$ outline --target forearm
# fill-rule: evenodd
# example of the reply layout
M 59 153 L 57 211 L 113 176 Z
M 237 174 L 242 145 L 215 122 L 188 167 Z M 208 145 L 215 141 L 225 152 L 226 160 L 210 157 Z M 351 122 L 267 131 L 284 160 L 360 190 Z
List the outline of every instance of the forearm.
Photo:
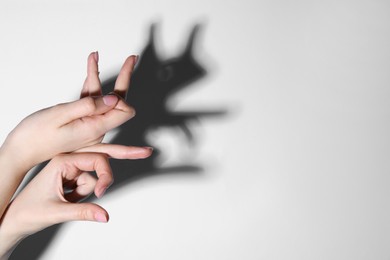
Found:
M 0 149 L 0 260 L 8 259 L 9 256 L 18 243 L 20 242 L 22 238 L 15 234 L 9 233 L 12 232 L 2 225 L 2 218 L 5 213 L 8 206 L 14 194 L 24 177 L 28 169 L 25 167 L 23 167 L 24 163 L 21 156 L 16 154 L 9 149 L 4 149 L 6 148 L 2 147 Z
M 0 225 L 0 260 L 7 260 L 11 254 L 18 244 L 22 241 L 23 237 L 19 237 L 11 235 L 12 234 L 7 234 L 6 231 L 2 230 L 2 228 Z
M 28 169 L 24 168 L 19 156 L 19 158 L 14 158 L 17 156 L 2 147 L 0 149 L 0 220 L 3 215 L 11 199 L 24 177 Z

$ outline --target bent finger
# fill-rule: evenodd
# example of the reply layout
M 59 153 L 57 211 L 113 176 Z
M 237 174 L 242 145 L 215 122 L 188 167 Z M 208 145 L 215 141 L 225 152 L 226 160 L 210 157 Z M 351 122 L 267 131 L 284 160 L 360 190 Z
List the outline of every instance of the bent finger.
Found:
M 70 193 L 65 194 L 65 199 L 70 202 L 78 202 L 86 198 L 92 194 L 96 185 L 97 181 L 97 179 L 89 173 L 87 172 L 82 172 L 77 178 L 75 182 L 75 187 L 73 189 Z
M 99 198 L 103 195 L 105 191 L 113 182 L 113 174 L 106 155 L 98 153 L 73 153 L 71 154 L 61 155 L 57 160 L 61 160 L 61 164 L 71 166 L 76 168 L 81 171 L 95 171 L 98 177 L 94 190 L 95 195 Z M 73 170 L 73 171 L 64 170 L 62 173 L 62 177 L 66 179 L 75 179 L 79 175 L 78 171 Z
M 121 125 L 135 116 L 136 113 L 134 108 L 125 103 L 122 99 L 119 99 L 119 100 L 114 109 L 112 109 L 101 115 L 97 117 L 96 116 L 96 120 L 100 120 L 101 121 L 99 125 L 101 125 L 104 127 L 103 131 L 107 132 Z
M 56 106 L 52 111 L 53 115 L 53 118 L 60 121 L 61 125 L 69 123 L 77 119 L 88 116 L 99 115 L 103 114 L 113 109 L 117 105 L 119 98 L 114 95 L 104 95 L 106 96 L 94 97 L 88 96 L 76 101 L 60 104 Z

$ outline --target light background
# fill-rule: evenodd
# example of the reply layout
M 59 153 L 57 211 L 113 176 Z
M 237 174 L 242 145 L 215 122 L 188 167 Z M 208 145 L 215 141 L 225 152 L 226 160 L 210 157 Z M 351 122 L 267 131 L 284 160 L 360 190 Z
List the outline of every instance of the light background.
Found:
M 76 99 L 84 78 L 86 57 L 92 51 L 99 49 L 101 78 L 106 78 L 117 72 L 126 56 L 141 51 L 147 40 L 148 28 L 152 22 L 158 22 L 160 33 L 159 49 L 168 57 L 179 52 L 194 24 L 200 22 L 204 25 L 197 45 L 196 58 L 208 71 L 208 76 L 177 96 L 178 108 L 223 107 L 229 109 L 229 115 L 221 119 L 202 120 L 195 128 L 198 145 L 190 149 L 166 128 L 152 134 L 156 146 L 166 150 L 166 164 L 181 161 L 198 163 L 206 169 L 202 175 L 165 175 L 147 178 L 118 190 L 98 202 L 110 212 L 110 224 L 72 223 L 63 228 L 42 259 L 352 259 L 390 259 L 389 159 L 390 67 L 390 3 L 386 1 L 248 1 L 165 0 L 158 1 L 1 1 L 0 5 L 0 55 L 1 119 L 0 137 L 3 141 L 7 134 L 22 118 L 41 108 Z

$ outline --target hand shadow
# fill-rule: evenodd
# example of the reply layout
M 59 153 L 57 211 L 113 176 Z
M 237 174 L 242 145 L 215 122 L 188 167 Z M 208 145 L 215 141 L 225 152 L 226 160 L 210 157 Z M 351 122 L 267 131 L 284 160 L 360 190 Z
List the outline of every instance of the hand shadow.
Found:
M 151 27 L 149 40 L 141 55 L 131 79 L 131 87 L 126 101 L 136 108 L 137 114 L 134 118 L 119 127 L 117 135 L 110 142 L 125 145 L 150 146 L 146 139 L 146 132 L 162 126 L 179 126 L 185 133 L 189 140 L 195 141 L 187 124 L 189 120 L 201 118 L 207 116 L 221 116 L 226 114 L 226 110 L 213 111 L 207 110 L 202 112 L 198 111 L 181 113 L 168 111 L 167 106 L 168 98 L 176 92 L 188 86 L 206 75 L 206 71 L 194 58 L 193 47 L 200 25 L 196 25 L 192 30 L 186 47 L 181 55 L 173 59 L 163 60 L 158 56 L 155 47 L 155 23 Z M 115 180 L 107 193 L 115 190 L 139 179 L 155 175 L 181 173 L 198 175 L 203 172 L 200 165 L 178 165 L 174 167 L 164 168 L 156 166 L 156 158 L 159 152 L 155 150 L 151 157 L 143 160 L 110 160 Z M 50 227 L 27 238 L 19 244 L 9 259 L 38 259 L 48 247 L 63 224 Z M 117 75 L 116 75 L 102 83 L 103 93 L 108 93 L 113 89 Z M 46 164 L 42 164 L 33 171 L 32 179 Z M 93 199 L 93 195 L 87 201 Z

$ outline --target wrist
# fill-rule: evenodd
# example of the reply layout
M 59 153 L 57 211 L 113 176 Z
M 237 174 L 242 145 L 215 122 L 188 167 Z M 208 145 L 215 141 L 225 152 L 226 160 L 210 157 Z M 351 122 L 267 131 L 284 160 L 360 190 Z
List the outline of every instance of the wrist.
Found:
M 20 162 L 20 158 L 18 159 L 16 154 L 7 148 L 3 145 L 0 149 L 0 219 L 1 219 L 12 197 L 29 169 L 24 164 Z
M 16 175 L 24 177 L 24 176 L 34 165 L 33 163 L 29 162 L 29 161 L 20 149 L 17 149 L 8 144 L 7 141 L 0 147 L 0 167 L 4 170 L 5 168 L 7 172 L 11 172 L 14 175 Z
M 18 226 L 15 222 L 15 218 L 7 218 L 7 213 L 11 204 L 8 204 L 8 206 L 3 215 L 0 219 L 0 260 L 7 260 L 15 248 L 26 236 L 20 233 L 18 230 L 19 224 Z
M 24 237 L 16 234 L 12 234 L 12 232 L 7 231 L 5 227 L 0 224 L 0 260 L 7 260 L 13 251 L 16 246 L 22 241 Z

